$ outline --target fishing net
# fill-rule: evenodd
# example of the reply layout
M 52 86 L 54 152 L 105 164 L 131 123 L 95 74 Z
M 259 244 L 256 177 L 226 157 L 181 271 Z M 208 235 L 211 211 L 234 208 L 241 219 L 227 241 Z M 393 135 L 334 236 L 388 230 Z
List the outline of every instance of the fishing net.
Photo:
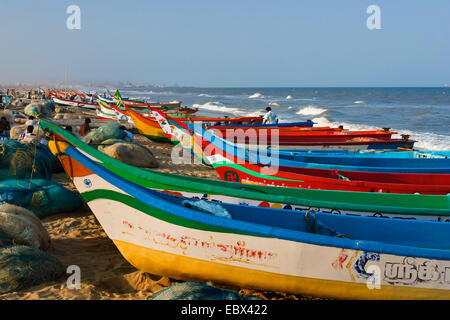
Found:
M 13 245 L 13 239 L 12 237 L 1 230 L 0 231 L 0 248 L 7 246 L 9 246 Z
M 1 110 L 0 113 L 0 118 L 3 117 L 5 117 L 11 126 L 13 125 L 14 121 L 14 119 L 19 118 L 23 118 L 17 111 L 13 110 Z
M 77 194 L 65 188 L 58 183 L 50 180 L 40 179 L 33 179 L 31 185 L 28 178 L 23 180 L 6 180 L 0 182 L 0 204 L 7 203 L 16 205 L 27 209 L 31 211 L 40 218 L 53 214 L 73 211 L 79 209 L 83 204 L 81 197 Z
M 100 145 L 98 149 L 104 153 L 111 157 L 127 164 L 135 167 L 152 168 L 156 168 L 159 166 L 158 162 L 150 150 L 144 146 L 133 143 L 127 142 L 122 143 L 116 143 L 108 146 Z
M 219 204 L 202 200 L 195 201 L 193 200 L 183 200 L 180 204 L 188 208 L 217 216 L 217 217 L 221 217 L 229 219 L 233 219 L 230 213 L 223 207 Z
M 43 116 L 48 117 L 52 115 L 54 111 L 54 104 L 52 104 L 48 102 L 40 102 L 38 103 L 31 103 L 27 105 L 24 109 L 24 113 L 29 116 L 34 116 L 39 115 Z
M 82 138 L 84 142 L 97 144 L 101 143 L 106 140 L 111 139 L 123 139 L 125 136 L 125 132 L 119 127 L 122 125 L 117 122 L 112 121 L 91 131 Z
M 34 164 L 35 171 L 33 173 L 33 177 L 38 178 L 50 178 L 53 169 L 57 164 L 57 160 L 51 153 L 47 146 L 38 144 L 36 147 L 33 143 L 29 145 L 13 140 L 2 140 L 0 143 L 0 180 L 30 178 Z
M 12 241 L 12 244 L 19 244 L 33 246 L 45 250 L 50 246 L 50 236 L 39 218 L 32 212 L 22 207 L 6 203 L 7 204 L 0 205 L 0 235 L 4 235 Z M 0 247 L 2 247 L 1 243 Z
M 64 266 L 58 258 L 46 252 L 36 248 L 27 246 L 18 245 L 0 249 L 0 293 L 5 293 L 24 289 L 50 281 L 56 281 L 64 272 Z
M 200 283 L 188 282 L 184 282 L 171 286 L 160 291 L 153 296 L 152 300 L 255 300 L 258 298 L 249 297 L 242 295 L 239 293 L 234 291 L 221 289 L 204 284 Z

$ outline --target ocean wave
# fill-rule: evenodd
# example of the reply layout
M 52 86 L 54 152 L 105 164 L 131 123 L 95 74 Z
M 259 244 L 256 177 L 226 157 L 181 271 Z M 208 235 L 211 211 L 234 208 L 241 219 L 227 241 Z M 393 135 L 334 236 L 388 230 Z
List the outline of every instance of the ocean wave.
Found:
M 272 101 L 268 103 L 268 106 L 272 108 L 293 108 L 291 107 L 286 105 L 282 105 L 276 102 Z
M 312 121 L 316 123 L 318 127 L 323 127 L 327 126 L 332 127 L 338 127 L 342 125 L 344 128 L 350 130 L 355 131 L 376 130 L 380 129 L 379 127 L 371 126 L 370 125 L 358 124 L 349 123 L 336 121 L 330 121 L 328 118 L 324 117 L 317 117 L 312 119 Z
M 265 98 L 265 96 L 260 93 L 254 93 L 254 94 L 248 97 L 248 98 L 252 99 L 259 98 Z
M 324 114 L 329 110 L 321 108 L 320 108 L 309 105 L 299 110 L 296 114 L 300 115 L 307 116 L 311 115 L 316 116 Z
M 406 134 L 410 135 L 410 138 L 417 141 L 414 145 L 414 148 L 421 150 L 429 151 L 450 150 L 450 136 L 443 135 L 426 132 L 416 132 L 408 130 L 397 130 L 391 129 L 398 132 L 401 134 Z M 397 135 L 393 136 L 396 137 Z
M 411 137 L 409 138 L 417 141 L 413 146 L 419 150 L 430 151 L 446 150 L 450 150 L 450 136 L 442 135 L 426 132 L 417 132 L 409 130 L 403 130 L 399 129 L 391 128 L 392 131 L 399 132 L 391 137 L 396 138 L 401 138 L 401 134 L 406 134 Z M 362 124 L 349 123 L 336 121 L 331 121 L 325 117 L 318 117 L 311 120 L 317 124 L 314 126 L 324 126 L 337 127 L 341 125 L 346 129 L 354 131 L 377 130 L 381 128 Z
M 357 104 L 364 104 L 365 102 L 361 100 L 357 100 L 359 101 L 355 101 L 352 103 Z
M 284 99 L 289 100 L 294 98 L 290 95 L 289 95 Z
M 216 96 L 202 93 L 197 95 L 200 97 L 203 97 L 216 98 Z
M 212 111 L 215 111 L 223 113 L 230 113 L 238 115 L 242 114 L 246 112 L 246 110 L 240 108 L 228 107 L 225 105 L 219 102 L 206 102 L 208 103 L 200 104 L 193 104 L 194 109 L 195 108 L 204 109 Z

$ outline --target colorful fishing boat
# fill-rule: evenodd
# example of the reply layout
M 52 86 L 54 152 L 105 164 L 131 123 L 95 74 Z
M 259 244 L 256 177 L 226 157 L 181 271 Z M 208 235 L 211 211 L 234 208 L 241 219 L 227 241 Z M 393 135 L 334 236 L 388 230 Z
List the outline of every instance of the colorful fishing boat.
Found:
M 180 141 L 182 146 L 187 150 L 191 149 L 194 154 L 206 164 L 211 164 L 210 159 L 204 155 L 205 148 L 216 149 L 214 163 L 220 163 L 226 159 L 217 160 L 218 154 L 224 151 L 242 160 L 243 165 L 247 161 L 255 164 L 262 163 L 259 154 L 262 153 L 264 158 L 263 164 L 274 163 L 275 160 L 278 166 L 327 169 L 332 170 L 390 172 L 407 172 L 446 173 L 447 167 L 432 168 L 430 165 L 417 168 L 388 167 L 388 159 L 381 159 L 385 161 L 371 161 L 379 166 L 377 167 L 372 167 L 341 165 L 320 164 L 289 160 L 293 157 L 299 154 L 304 158 L 306 153 L 280 152 L 276 152 L 272 155 L 268 154 L 267 150 L 249 149 L 243 147 L 232 143 L 199 126 L 194 126 L 191 124 L 184 124 L 174 119 L 170 119 L 161 111 L 153 109 L 154 115 L 169 138 Z M 442 159 L 432 159 L 446 165 L 448 160 Z M 339 157 L 340 153 L 334 154 L 330 152 L 329 157 Z M 363 157 L 362 161 L 368 161 L 372 158 Z M 393 161 L 405 161 L 405 159 L 398 158 Z M 173 127 L 166 124 L 170 121 L 173 123 Z M 351 157 L 344 157 L 345 160 L 351 160 Z M 320 156 L 320 153 L 313 154 Z M 412 161 L 419 159 L 409 159 Z M 211 143 L 213 148 L 209 147 Z M 421 158 L 420 160 L 426 160 Z
M 207 281 L 239 287 L 331 298 L 356 299 L 450 299 L 450 224 L 437 222 L 356 217 L 305 211 L 283 210 L 192 200 L 147 189 L 119 176 L 83 154 L 70 152 L 76 150 L 66 142 L 50 141 L 49 147 L 56 156 L 64 155 L 77 165 L 70 168 L 74 184 L 108 235 L 126 260 L 142 271 L 186 281 Z
M 291 145 L 288 141 L 280 142 L 279 137 L 277 134 L 261 137 L 259 134 L 241 135 L 241 132 L 236 132 L 232 135 L 232 140 L 237 141 L 236 146 L 240 148 L 276 150 L 287 150 L 291 151 L 308 150 L 324 150 L 335 149 L 358 150 L 374 149 L 383 150 L 395 150 L 400 148 L 410 150 L 412 150 L 415 141 L 406 138 L 398 139 L 387 138 L 379 139 L 368 137 L 344 137 L 342 142 L 331 142 L 327 141 L 323 142 L 318 141 L 314 142 L 304 142 L 298 141 Z M 156 109 L 151 109 L 154 111 L 154 115 L 159 112 L 161 120 L 174 126 L 179 128 L 182 132 L 195 132 L 194 124 L 183 124 L 173 119 L 169 118 L 162 112 Z M 202 135 L 205 131 L 204 127 L 198 126 L 198 134 Z M 297 133 L 295 132 L 289 135 L 295 138 Z M 386 133 L 378 132 L 377 134 L 384 135 L 393 133 Z M 309 138 L 300 136 L 298 140 Z M 214 132 L 210 136 L 218 136 Z M 322 139 L 328 139 L 325 135 Z M 170 135 L 166 129 L 166 134 Z
M 350 157 L 346 156 L 340 157 L 340 154 L 315 154 L 297 156 L 304 161 L 287 159 L 284 157 L 275 157 L 267 156 L 263 164 L 272 163 L 277 160 L 277 166 L 290 167 L 310 168 L 351 171 L 377 172 L 418 173 L 432 173 L 443 174 L 450 173 L 450 159 L 446 157 L 422 158 L 403 158 L 363 157 Z M 178 139 L 183 139 L 193 146 L 198 145 L 198 149 L 203 150 L 211 143 L 217 149 L 215 157 L 217 158 L 220 153 L 225 150 L 230 154 L 240 159 L 254 164 L 261 163 L 258 154 L 253 154 L 240 145 L 232 143 L 219 137 L 212 132 L 208 132 L 200 126 L 195 127 L 191 124 L 183 124 L 172 118 L 178 131 Z M 160 121 L 167 121 L 163 113 L 154 109 L 154 114 L 158 114 Z M 192 145 L 191 140 L 195 138 L 200 141 Z M 304 159 L 318 159 L 314 161 Z M 208 159 L 207 164 L 212 162 Z M 201 158 L 205 158 L 202 153 Z M 219 162 L 223 160 L 213 160 Z M 166 134 L 169 129 L 166 128 Z
M 98 101 L 98 106 L 96 110 L 97 117 L 100 119 L 115 120 L 121 121 L 130 122 L 132 123 L 131 119 L 125 115 L 121 114 L 117 112 L 113 109 L 107 108 L 103 105 L 101 101 Z
M 417 194 L 448 194 L 450 190 L 450 174 L 415 174 L 359 172 L 302 168 L 297 172 L 284 170 L 279 163 L 280 159 L 272 156 L 267 158 L 264 164 L 250 164 L 244 155 L 248 155 L 248 151 L 231 149 L 232 155 L 228 153 L 229 148 L 223 147 L 218 148 L 219 144 L 211 145 L 211 143 L 194 146 L 198 140 L 181 133 L 184 137 L 180 138 L 181 145 L 188 149 L 195 150 L 196 155 L 200 152 L 199 158 L 203 159 L 206 163 L 211 164 L 223 180 L 249 184 L 254 184 L 287 187 L 314 189 L 337 190 L 368 192 L 406 193 Z M 226 140 L 219 140 L 226 146 L 234 146 Z M 242 151 L 241 158 L 235 155 Z M 320 173 L 315 173 L 314 170 L 319 170 Z
M 60 98 L 54 97 L 52 97 L 53 102 L 56 104 L 64 106 L 77 107 L 84 109 L 86 109 L 95 110 L 97 107 L 97 103 L 86 102 Z
M 121 102 L 113 96 L 111 94 L 111 97 L 99 96 L 98 95 L 98 99 L 107 103 L 118 105 L 118 104 L 134 108 L 140 109 L 149 107 L 160 108 L 164 108 L 168 110 L 175 108 L 180 108 L 181 106 L 181 102 L 177 101 L 176 102 L 164 103 L 151 103 L 139 101 L 135 101 L 129 100 L 122 98 Z
M 330 190 L 336 190 L 366 192 L 375 192 L 421 194 L 438 194 L 445 195 L 450 194 L 450 174 L 413 174 L 391 173 L 347 171 L 302 168 L 280 167 L 275 164 L 268 165 L 253 164 L 241 159 L 237 159 L 231 155 L 222 150 L 218 157 L 214 153 L 207 155 L 208 161 L 224 181 L 230 181 L 248 184 L 256 184 L 285 187 Z M 299 169 L 297 172 L 292 169 Z
M 78 161 L 73 158 L 85 157 L 97 163 L 121 177 L 127 180 L 133 181 L 143 187 L 155 189 L 190 198 L 204 199 L 227 203 L 244 204 L 250 206 L 268 207 L 280 209 L 311 210 L 347 215 L 360 215 L 378 217 L 392 217 L 410 219 L 420 219 L 438 221 L 450 221 L 450 205 L 449 196 L 435 195 L 421 195 L 357 192 L 333 191 L 276 187 L 244 184 L 176 175 L 132 167 L 112 158 L 83 142 L 68 132 L 60 128 L 50 121 L 41 119 L 41 125 L 43 129 L 47 128 L 61 138 L 71 146 L 64 146 L 64 152 L 58 152 L 58 157 L 69 177 L 73 178 L 73 173 L 79 166 Z
M 148 118 L 142 114 L 135 111 L 129 108 L 124 108 L 126 109 L 126 113 L 131 119 L 140 133 L 145 136 L 149 139 L 154 141 L 167 142 L 171 141 L 177 145 L 178 141 L 173 139 L 168 138 L 157 121 L 154 118 L 151 114 L 150 109 Z M 226 121 L 230 123 L 243 122 L 261 122 L 263 118 L 259 117 L 247 117 L 225 118 L 199 117 L 191 117 L 189 118 L 182 118 L 177 120 L 185 122 L 194 121 L 200 121 L 206 124 L 211 124 L 219 122 L 224 122 Z

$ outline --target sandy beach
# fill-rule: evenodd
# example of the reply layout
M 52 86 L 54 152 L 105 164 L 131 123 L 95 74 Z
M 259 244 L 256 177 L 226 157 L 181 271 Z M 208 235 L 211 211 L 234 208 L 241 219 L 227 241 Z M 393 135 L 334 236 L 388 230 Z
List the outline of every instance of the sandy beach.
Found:
M 102 228 L 89 208 L 85 204 L 82 209 L 72 212 L 56 214 L 42 219 L 43 224 L 50 236 L 52 241 L 48 252 L 58 257 L 65 266 L 76 265 L 80 267 L 81 273 L 81 289 L 68 289 L 66 282 L 70 274 L 64 275 L 57 281 L 36 286 L 20 291 L 0 295 L 0 299 L 21 299 L 25 300 L 36 299 L 61 300 L 87 299 L 102 300 L 139 300 L 152 299 L 153 294 L 180 281 L 163 276 L 148 274 L 139 271 L 124 259 Z M 214 169 L 203 164 L 173 164 L 171 158 L 172 144 L 154 142 L 139 134 L 135 134 L 133 141 L 150 149 L 159 163 L 159 167 L 151 170 L 212 179 L 219 179 Z M 283 293 L 261 292 L 244 288 L 232 288 L 209 283 L 218 287 L 235 290 L 244 295 L 256 297 L 263 299 L 312 299 L 309 297 L 298 296 Z M 103 124 L 105 120 L 99 121 L 93 112 L 80 111 L 72 114 L 69 118 L 59 122 L 63 124 L 81 124 L 83 118 L 89 116 L 93 121 L 93 127 Z M 52 179 L 72 191 L 77 192 L 71 180 L 63 173 L 54 173 Z M 17 110 L 21 108 L 10 108 Z

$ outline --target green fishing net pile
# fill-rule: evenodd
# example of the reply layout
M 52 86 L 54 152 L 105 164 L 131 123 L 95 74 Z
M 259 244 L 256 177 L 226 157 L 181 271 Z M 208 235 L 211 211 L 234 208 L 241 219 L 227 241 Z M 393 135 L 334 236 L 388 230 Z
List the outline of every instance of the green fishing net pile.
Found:
M 17 179 L 30 178 L 33 166 L 34 164 L 35 171 L 32 177 L 39 178 L 50 178 L 54 168 L 57 164 L 57 160 L 51 153 L 47 146 L 39 145 L 36 148 L 34 144 L 27 145 L 14 140 L 3 140 L 0 144 L 0 181 L 2 180 L 15 178 Z
M 201 283 L 189 282 L 182 282 L 184 283 L 179 283 L 164 289 L 158 292 L 153 296 L 152 300 L 257 300 L 257 298 L 245 296 L 235 291 L 223 289 L 218 288 Z
M 120 130 L 121 125 L 117 122 L 111 121 L 106 124 L 95 129 L 91 131 L 82 138 L 83 142 L 90 143 L 99 144 L 106 140 L 113 139 L 122 139 L 125 137 L 125 133 L 121 128 Z
M 27 105 L 24 109 L 24 113 L 29 116 L 36 116 L 37 114 L 41 115 L 46 116 L 52 115 L 54 111 L 54 104 L 51 100 L 46 102 L 34 102 Z
M 45 282 L 57 280 L 65 271 L 62 263 L 54 256 L 37 248 L 28 246 L 19 245 L 0 248 L 0 294 L 24 289 L 34 285 L 38 285 Z
M 0 181 L 0 204 L 5 203 L 13 204 L 27 209 L 33 212 L 40 218 L 53 214 L 73 211 L 82 207 L 83 201 L 79 195 L 65 188 L 58 183 L 50 180 L 40 179 L 32 179 L 31 187 L 29 178 L 21 180 L 10 180 Z

